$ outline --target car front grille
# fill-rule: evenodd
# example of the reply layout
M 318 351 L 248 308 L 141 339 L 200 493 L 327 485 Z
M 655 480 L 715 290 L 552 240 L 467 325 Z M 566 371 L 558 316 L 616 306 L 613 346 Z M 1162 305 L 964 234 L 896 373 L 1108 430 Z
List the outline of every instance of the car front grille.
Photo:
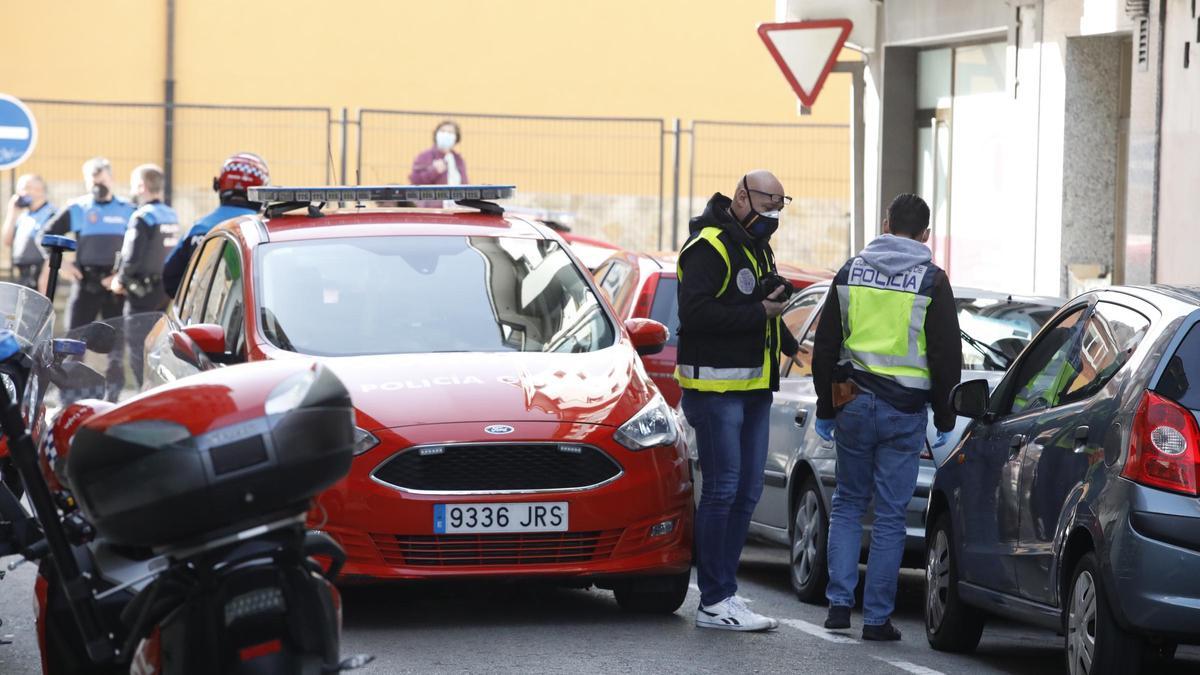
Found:
M 610 558 L 621 535 L 620 529 L 607 531 L 530 533 L 427 535 L 404 535 L 372 534 L 371 538 L 386 563 L 397 566 L 422 567 L 513 566 L 583 563 Z
M 574 490 L 597 486 L 620 475 L 622 469 L 612 458 L 597 448 L 582 444 L 478 444 L 414 447 L 403 451 L 381 464 L 372 474 L 378 480 L 405 490 L 428 492 L 492 492 Z

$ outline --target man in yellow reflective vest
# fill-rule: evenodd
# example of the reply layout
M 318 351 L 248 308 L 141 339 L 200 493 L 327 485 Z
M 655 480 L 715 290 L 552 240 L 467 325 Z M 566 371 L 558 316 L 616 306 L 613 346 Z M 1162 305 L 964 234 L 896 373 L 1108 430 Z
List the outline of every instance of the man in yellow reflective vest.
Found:
M 778 227 L 779 212 L 790 201 L 777 177 L 766 171 L 753 171 L 739 180 L 732 199 L 718 193 L 711 198 L 703 214 L 691 220 L 689 239 L 681 250 L 678 264 L 679 338 L 676 377 L 683 389 L 682 408 L 695 433 L 702 476 L 701 496 L 695 519 L 696 578 L 702 595 L 695 622 L 700 627 L 740 631 L 758 631 L 776 628 L 779 622 L 752 612 L 737 594 L 736 572 L 752 514 L 762 492 L 772 394 L 778 387 L 780 352 L 792 356 L 799 350 L 795 339 L 779 319 L 791 284 L 778 277 L 769 239 Z
M 941 444 L 957 420 L 948 396 L 961 377 L 962 353 L 956 306 L 947 274 L 930 261 L 928 205 L 917 195 L 903 194 L 891 201 L 881 235 L 840 269 L 826 298 L 815 336 L 813 363 L 814 386 L 818 397 L 816 434 L 837 445 L 837 483 L 832 500 L 827 550 L 829 579 L 826 594 L 830 604 L 827 629 L 848 629 L 858 578 L 863 515 L 873 496 L 874 516 L 864 594 L 863 639 L 886 641 L 901 639 L 891 621 L 905 536 L 905 513 L 915 489 L 930 407 Z

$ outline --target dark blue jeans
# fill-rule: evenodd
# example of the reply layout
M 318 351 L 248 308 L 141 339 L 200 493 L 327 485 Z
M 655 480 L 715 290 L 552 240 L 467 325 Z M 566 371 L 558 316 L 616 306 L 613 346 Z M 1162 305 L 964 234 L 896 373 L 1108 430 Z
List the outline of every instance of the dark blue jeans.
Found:
M 682 407 L 688 421 L 694 429 L 702 475 L 701 499 L 695 517 L 695 542 L 697 577 L 702 605 L 711 605 L 737 594 L 736 573 L 752 514 L 762 493 L 764 468 L 767 454 L 772 393 L 768 390 L 741 392 L 711 393 L 684 389 Z
M 924 410 L 917 413 L 901 412 L 869 392 L 863 391 L 839 413 L 836 420 L 835 439 L 837 447 L 836 487 L 833 495 L 828 542 L 829 581 L 826 596 L 832 606 L 854 606 L 854 591 L 857 584 L 864 515 L 869 502 L 874 497 L 874 517 L 864 593 L 864 625 L 883 625 L 893 612 L 899 571 L 905 540 L 905 516 L 907 506 L 913 495 L 919 470 L 919 456 L 925 439 L 927 414 Z

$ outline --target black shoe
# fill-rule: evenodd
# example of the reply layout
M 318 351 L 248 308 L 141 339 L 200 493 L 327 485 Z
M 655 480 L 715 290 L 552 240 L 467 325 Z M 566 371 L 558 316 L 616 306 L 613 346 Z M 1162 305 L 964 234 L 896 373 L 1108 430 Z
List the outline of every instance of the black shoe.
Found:
M 827 629 L 845 629 L 850 628 L 850 623 L 851 607 L 837 606 L 831 605 L 824 626 Z
M 881 625 L 864 625 L 862 633 L 863 640 L 870 641 L 897 641 L 901 640 L 901 632 L 895 628 L 890 620 Z

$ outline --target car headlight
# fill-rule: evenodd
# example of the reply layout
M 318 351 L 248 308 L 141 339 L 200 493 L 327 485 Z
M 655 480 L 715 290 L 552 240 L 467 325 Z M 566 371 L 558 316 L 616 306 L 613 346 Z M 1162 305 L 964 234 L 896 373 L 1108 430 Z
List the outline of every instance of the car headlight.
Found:
M 353 454 L 356 456 L 366 452 L 379 444 L 378 438 L 370 432 L 356 426 L 354 431 L 355 439 Z
M 678 440 L 678 428 L 673 412 L 661 395 L 656 395 L 649 403 L 616 431 L 613 438 L 624 447 L 636 451 L 658 446 L 673 445 Z

